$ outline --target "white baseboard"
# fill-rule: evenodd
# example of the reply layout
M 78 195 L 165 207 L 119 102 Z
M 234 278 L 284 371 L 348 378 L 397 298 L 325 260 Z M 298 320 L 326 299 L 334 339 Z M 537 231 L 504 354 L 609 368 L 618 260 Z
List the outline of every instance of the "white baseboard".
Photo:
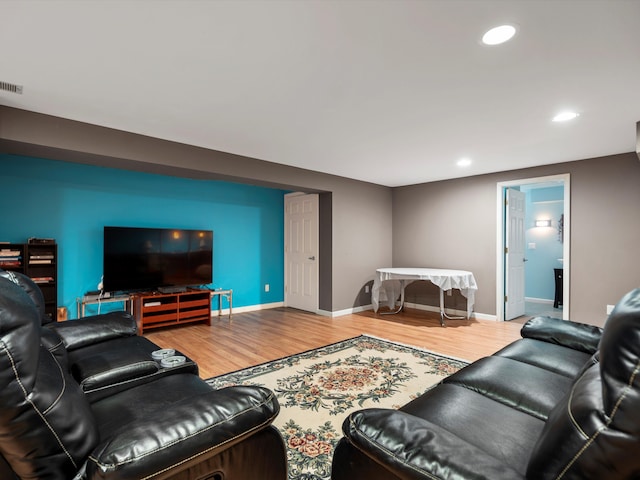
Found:
M 497 315 L 485 314 L 480 313 L 476 312 L 473 312 L 471 317 L 481 320 L 498 321 Z
M 373 306 L 370 304 L 362 306 L 347 309 L 331 312 L 330 311 L 318 310 L 316 313 L 320 315 L 331 317 L 338 317 L 373 309 Z M 420 304 L 405 302 L 405 306 L 419 310 L 427 311 L 437 313 L 441 312 L 440 311 L 439 307 L 436 307 Z M 497 321 L 497 315 L 484 314 L 476 312 L 472 312 L 472 318 L 483 320 Z M 446 313 L 453 316 L 466 316 L 467 312 L 453 309 L 446 309 Z
M 552 299 L 547 299 L 531 297 L 525 297 L 525 301 L 533 303 L 550 304 L 554 304 L 554 300 Z
M 335 318 L 338 317 L 373 309 L 373 307 L 370 303 L 369 305 L 367 305 L 336 311 L 317 310 L 315 313 L 319 315 Z
M 372 304 L 360 306 L 336 311 L 330 311 L 318 309 L 315 313 L 319 315 L 334 318 L 374 309 Z M 275 303 L 262 304 L 232 308 L 234 313 L 241 313 L 281 307 L 284 307 L 284 302 L 273 302 Z M 425 305 L 405 302 L 406 306 L 414 309 L 438 313 L 440 312 L 439 307 Z M 476 312 L 472 312 L 472 318 L 483 320 L 497 321 L 497 315 L 484 314 Z M 446 308 L 447 314 L 454 316 L 466 316 L 467 312 L 459 310 Z M 211 310 L 212 317 L 219 316 L 219 310 Z M 229 308 L 222 310 L 221 316 L 229 315 Z
M 274 303 L 252 305 L 248 306 L 237 307 L 233 307 L 233 313 L 242 313 L 261 310 L 281 307 L 284 306 L 284 302 L 272 302 Z M 211 312 L 212 317 L 222 316 L 229 315 L 229 308 L 223 308 L 221 314 L 218 309 L 212 309 Z

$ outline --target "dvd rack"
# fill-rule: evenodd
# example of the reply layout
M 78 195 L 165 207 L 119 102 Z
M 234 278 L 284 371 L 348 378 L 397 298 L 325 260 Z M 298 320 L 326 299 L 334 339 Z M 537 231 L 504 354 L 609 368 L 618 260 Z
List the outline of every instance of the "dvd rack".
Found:
M 29 277 L 40 287 L 45 301 L 45 314 L 55 321 L 57 317 L 57 244 L 53 241 L 47 240 L 36 243 L 31 242 L 24 244 L 0 243 L 0 268 L 25 274 Z

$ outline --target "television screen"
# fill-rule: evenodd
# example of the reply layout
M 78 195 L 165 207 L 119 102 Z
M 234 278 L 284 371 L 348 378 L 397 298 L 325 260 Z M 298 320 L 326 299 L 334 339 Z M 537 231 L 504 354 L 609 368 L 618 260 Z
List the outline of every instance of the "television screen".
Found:
M 213 231 L 209 230 L 123 227 L 104 226 L 103 289 L 110 292 L 118 291 L 155 290 L 163 288 L 205 285 L 212 282 Z

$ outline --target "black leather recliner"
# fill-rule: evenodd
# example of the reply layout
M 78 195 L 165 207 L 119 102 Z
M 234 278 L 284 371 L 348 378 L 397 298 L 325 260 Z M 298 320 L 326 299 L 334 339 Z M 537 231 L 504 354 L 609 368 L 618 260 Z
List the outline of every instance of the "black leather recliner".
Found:
M 85 393 L 70 371 L 70 355 L 61 339 L 82 338 L 72 331 L 73 320 L 60 336 L 55 328 L 42 326 L 42 316 L 26 289 L 9 279 L 0 277 L 0 478 L 4 479 L 201 479 L 286 479 L 286 456 L 282 437 L 271 424 L 279 411 L 278 401 L 270 390 L 258 387 L 233 387 L 214 391 L 192 371 L 177 370 L 156 375 L 133 375 L 134 379 L 115 381 L 125 385 L 109 386 L 109 379 L 97 375 L 104 388 L 98 396 Z M 120 316 L 121 324 L 102 337 L 103 343 L 115 345 L 130 335 L 120 336 L 126 323 L 126 316 Z M 98 327 L 79 324 L 80 329 L 99 331 Z M 97 319 L 100 324 L 108 330 L 109 321 Z M 107 375 L 113 375 L 108 361 L 109 366 L 102 371 Z M 76 347 L 76 353 L 88 346 Z
M 522 338 L 491 356 L 472 363 L 400 409 L 366 409 L 350 414 L 343 424 L 344 438 L 340 441 L 333 457 L 332 480 L 456 479 L 603 480 L 640 479 L 640 288 L 627 294 L 617 305 L 603 328 L 544 317 L 533 318 L 522 329 Z
M 198 374 L 198 366 L 188 358 L 185 363 L 169 368 L 160 368 L 159 363 L 152 358 L 152 353 L 160 348 L 145 337 L 139 336 L 135 318 L 126 312 L 119 311 L 84 317 L 75 321 L 63 322 L 53 322 L 49 316 L 45 314 L 45 304 L 43 294 L 37 285 L 27 276 L 18 272 L 0 270 L 0 277 L 7 278 L 19 285 L 26 291 L 36 306 L 43 326 L 41 341 L 46 347 L 55 352 L 59 363 L 70 372 L 88 398 L 92 402 L 109 395 L 155 379 L 159 377 L 180 372 Z

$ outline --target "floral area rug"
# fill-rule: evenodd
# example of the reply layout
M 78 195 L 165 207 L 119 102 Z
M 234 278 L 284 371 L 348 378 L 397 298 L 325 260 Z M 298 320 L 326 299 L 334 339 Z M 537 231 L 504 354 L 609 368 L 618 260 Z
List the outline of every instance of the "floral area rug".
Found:
M 398 408 L 428 390 L 445 377 L 465 366 L 466 362 L 419 349 L 368 336 L 361 336 L 207 380 L 216 389 L 234 385 L 258 385 L 267 387 L 277 394 L 281 410 L 274 423 L 283 435 L 288 451 L 289 480 L 330 480 L 332 454 L 338 441 L 342 437 L 341 424 L 350 412 L 364 408 Z

